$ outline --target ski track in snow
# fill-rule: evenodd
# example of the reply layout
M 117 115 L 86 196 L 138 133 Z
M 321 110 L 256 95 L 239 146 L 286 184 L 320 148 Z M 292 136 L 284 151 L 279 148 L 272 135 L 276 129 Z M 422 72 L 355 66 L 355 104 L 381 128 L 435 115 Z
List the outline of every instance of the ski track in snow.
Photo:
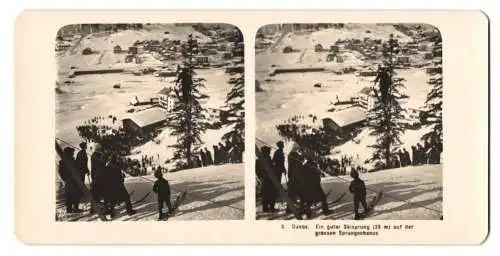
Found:
M 186 198 L 181 204 L 176 215 L 172 216 L 169 220 L 236 220 L 244 218 L 244 205 L 244 169 L 243 164 L 225 164 L 227 165 L 212 166 L 187 170 L 164 174 L 164 177 L 170 182 L 172 194 L 171 199 L 173 202 L 180 191 L 187 191 L 188 194 Z M 155 179 L 152 175 L 144 177 L 132 177 L 126 178 L 125 184 L 129 193 L 135 191 L 131 198 L 132 202 L 140 199 L 149 192 L 151 193 L 144 201 L 137 203 L 134 207 L 137 211 L 136 215 L 128 216 L 125 211 L 124 203 L 116 208 L 118 213 L 114 221 L 155 221 L 158 217 L 158 207 L 156 194 L 152 193 L 152 188 Z M 100 221 L 97 215 L 93 215 L 84 217 L 78 221 Z M 56 210 L 63 216 L 65 211 L 63 203 L 59 202 Z M 84 202 L 85 209 L 89 209 L 89 202 Z M 70 219 L 72 217 L 65 216 L 62 221 Z
M 382 189 L 384 193 L 380 201 L 375 207 L 374 212 L 366 219 L 393 220 L 439 220 L 442 215 L 442 173 L 442 165 L 422 165 L 424 166 L 397 168 L 370 173 L 361 173 L 360 178 L 364 180 L 367 187 L 367 204 Z M 338 203 L 329 206 L 333 213 L 327 216 L 323 216 L 319 207 L 314 210 L 314 219 L 333 219 L 350 220 L 354 219 L 352 194 L 348 193 L 348 187 L 352 179 L 348 176 L 340 176 L 341 179 L 334 177 L 322 178 L 322 186 L 324 191 L 333 190 L 327 199 L 330 202 L 339 197 L 342 193 L 347 192 L 347 194 Z M 260 201 L 256 204 L 257 210 L 257 219 L 264 220 L 277 217 L 275 213 L 263 213 Z M 277 219 L 294 219 L 293 215 L 283 216 L 284 212 L 282 211 Z M 400 199 L 419 204 L 418 205 L 400 201 Z M 424 209 L 421 205 L 434 210 Z M 363 209 L 360 205 L 360 213 Z M 279 205 L 284 206 L 283 202 Z

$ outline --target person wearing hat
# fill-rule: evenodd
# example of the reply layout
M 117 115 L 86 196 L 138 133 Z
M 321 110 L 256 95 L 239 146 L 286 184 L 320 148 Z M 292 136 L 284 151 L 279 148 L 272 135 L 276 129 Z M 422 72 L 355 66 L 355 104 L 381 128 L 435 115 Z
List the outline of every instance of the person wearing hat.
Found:
M 87 147 L 87 142 L 83 142 L 79 144 L 79 145 L 81 149 L 78 153 L 76 159 L 76 166 L 75 166 L 79 172 L 79 174 L 83 183 L 85 182 L 85 175 L 89 175 L 88 160 L 88 156 L 86 151 Z
M 284 150 L 283 152 L 284 145 L 283 141 L 278 141 L 276 145 L 277 145 L 278 149 L 274 152 L 273 159 L 274 166 L 276 170 L 279 174 L 279 179 L 277 180 L 281 181 L 281 178 L 282 174 L 286 173 L 285 165 L 285 161 Z
M 353 195 L 355 220 L 360 218 L 359 212 L 358 214 L 359 204 L 361 203 L 364 209 L 364 214 L 366 215 L 369 211 L 369 209 L 366 202 L 366 187 L 364 181 L 359 178 L 359 174 L 357 170 L 352 170 L 350 174 L 350 175 L 353 179 L 354 180 L 350 183 L 349 190 Z
M 79 204 L 79 200 L 81 196 L 81 192 L 78 186 L 74 176 L 72 174 L 72 169 L 75 165 L 74 153 L 74 149 L 70 147 L 66 147 L 63 151 L 64 159 L 59 160 L 59 165 L 58 172 L 60 176 L 64 183 L 65 203 L 67 213 L 81 212 L 82 211 L 78 208 Z

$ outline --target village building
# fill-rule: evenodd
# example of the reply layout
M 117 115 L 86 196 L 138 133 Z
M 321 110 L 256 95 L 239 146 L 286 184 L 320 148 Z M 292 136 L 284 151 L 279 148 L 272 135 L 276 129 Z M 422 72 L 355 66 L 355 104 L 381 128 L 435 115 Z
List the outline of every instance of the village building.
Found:
M 167 115 L 163 109 L 159 108 L 151 108 L 133 114 L 126 118 L 122 120 L 124 129 L 126 133 L 132 134 L 138 136 L 146 136 L 151 133 L 156 129 L 165 126 Z
M 434 56 L 432 52 L 427 52 L 425 53 L 424 54 L 424 59 L 428 60 L 433 58 Z
M 363 77 L 372 76 L 377 76 L 377 70 L 369 69 L 364 69 L 359 72 L 359 76 L 365 76 Z
M 125 63 L 130 63 L 132 62 L 139 63 L 140 61 L 137 57 L 136 55 L 130 54 L 126 56 L 125 59 Z
M 363 49 L 363 45 L 360 43 L 352 43 L 349 45 L 349 49 L 355 51 L 360 51 L 360 53 Z
M 360 107 L 352 107 L 346 109 L 334 112 L 329 112 L 326 117 L 323 118 L 323 124 L 324 128 L 336 133 L 342 137 L 348 136 L 352 134 L 357 129 L 363 126 L 367 118 L 367 112 L 364 108 Z
M 209 55 L 214 55 L 218 54 L 218 53 L 217 49 L 215 49 L 209 48 L 208 50 L 207 48 L 206 54 Z
M 326 60 L 327 62 L 331 62 L 335 60 L 337 58 L 338 58 L 336 53 L 330 53 L 329 55 L 328 53 Z
M 323 46 L 320 44 L 316 44 L 315 47 L 315 52 L 322 52 L 323 50 Z
M 339 45 L 331 45 L 329 51 L 334 53 L 339 52 L 340 48 Z
M 175 94 L 172 88 L 164 88 L 159 92 L 158 93 L 158 101 L 159 107 L 160 107 L 168 112 L 169 112 L 173 109 L 175 101 L 174 102 L 175 96 Z
M 137 54 L 138 52 L 138 47 L 134 46 L 130 46 L 132 47 L 129 47 L 128 52 L 131 54 Z
M 208 115 L 209 119 L 214 120 L 214 119 L 217 120 L 221 120 L 221 116 L 222 112 L 220 109 L 214 108 L 207 108 Z
M 410 57 L 408 56 L 397 56 L 396 61 L 397 64 L 400 64 L 405 65 L 410 64 Z
M 118 45 L 116 45 L 115 47 L 114 45 L 113 52 L 114 53 L 121 53 L 122 52 L 122 48 Z
M 351 98 L 351 102 L 352 101 L 357 105 L 367 110 L 368 111 L 374 108 L 376 99 L 375 98 L 374 92 L 372 88 L 368 87 L 364 87 L 363 89 L 358 92 L 356 96 L 352 97 Z
M 426 73 L 433 74 L 438 73 L 442 73 L 442 67 L 429 67 L 427 68 L 426 69 Z
M 218 44 L 217 50 L 222 51 L 227 51 L 227 46 L 223 44 L 219 45 Z
M 421 109 L 415 108 L 407 108 L 406 111 L 406 113 L 404 114 L 407 120 L 411 122 L 409 123 L 417 123 L 419 122 L 422 111 Z
M 208 64 L 209 62 L 209 57 L 207 56 L 202 55 L 198 55 L 194 57 L 194 59 L 195 63 L 200 64 Z
M 227 51 L 228 52 L 223 52 L 222 57 L 225 61 L 226 60 L 232 59 L 233 56 L 232 53 Z

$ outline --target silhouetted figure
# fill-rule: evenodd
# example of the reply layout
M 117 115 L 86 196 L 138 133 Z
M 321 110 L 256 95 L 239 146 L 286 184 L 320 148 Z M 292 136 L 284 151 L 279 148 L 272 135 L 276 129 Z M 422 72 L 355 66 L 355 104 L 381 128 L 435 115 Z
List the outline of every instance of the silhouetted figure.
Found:
M 104 200 L 104 193 L 106 185 L 105 175 L 106 169 L 105 163 L 101 153 L 96 150 L 91 156 L 91 189 L 93 199 L 99 204 L 103 198 Z M 92 213 L 96 209 L 91 209 Z
M 418 159 L 418 163 L 421 164 L 425 164 L 427 162 L 426 159 L 426 153 L 424 149 L 420 143 L 417 144 Z
M 413 165 L 417 165 L 418 164 L 417 155 L 418 155 L 417 148 L 415 146 L 411 146 L 412 156 L 412 163 Z
M 376 83 L 379 82 L 380 97 L 383 104 L 387 103 L 388 92 L 391 84 L 391 77 L 387 68 L 385 68 L 379 65 L 378 67 L 377 76 L 374 82 Z
M 411 165 L 411 160 L 409 152 L 405 149 L 407 148 L 404 148 L 403 151 L 405 159 L 406 166 Z
M 273 164 L 271 159 L 270 154 L 271 149 L 267 146 L 263 146 L 260 151 L 259 157 L 256 161 L 256 173 L 258 177 L 262 183 L 261 191 L 263 212 L 275 212 L 275 202 L 278 197 L 279 193 L 278 189 L 273 182 L 273 179 L 277 179 L 277 173 L 275 168 L 273 168 Z
M 202 167 L 202 162 L 199 156 L 195 156 L 195 164 L 197 168 Z
M 313 204 L 317 202 L 321 202 L 323 214 L 326 215 L 330 214 L 331 212 L 328 207 L 326 196 L 321 186 L 321 172 L 318 167 L 317 163 L 314 161 L 312 157 L 308 157 L 307 161 L 301 171 L 301 175 L 303 188 L 301 197 L 299 196 L 301 200 L 301 212 L 305 212 L 308 219 L 310 219 L 312 216 L 311 208 Z
M 211 152 L 206 148 L 204 148 L 205 150 L 205 154 L 207 162 L 207 165 L 213 165 L 214 163 Z
M 358 214 L 359 204 L 361 203 L 364 209 L 364 214 L 367 214 L 370 210 L 367 205 L 366 200 L 366 187 L 364 181 L 359 178 L 359 174 L 356 170 L 352 170 L 354 171 L 351 171 L 350 175 L 354 180 L 350 183 L 349 190 L 353 195 L 354 207 L 355 219 L 359 219 L 359 212 Z
M 400 168 L 401 166 L 401 162 L 398 157 L 394 157 L 393 159 L 394 161 L 394 165 L 393 163 L 394 168 Z
M 116 155 L 112 155 L 110 161 L 107 166 L 108 178 L 107 201 L 109 202 L 108 209 L 110 212 L 112 218 L 114 217 L 115 213 L 114 209 L 115 205 L 124 202 L 126 205 L 127 214 L 132 215 L 137 212 L 133 209 L 130 199 L 129 194 L 125 187 L 124 182 L 124 176 L 121 170 L 118 166 L 118 160 Z
M 67 213 L 83 212 L 79 207 L 79 202 L 83 194 L 79 187 L 78 188 L 77 182 L 71 172 L 71 168 L 75 168 L 74 149 L 70 147 L 66 147 L 63 152 L 65 157 L 68 162 L 65 162 L 62 158 L 59 162 L 59 168 L 58 172 L 60 176 L 64 183 L 65 203 Z
M 214 164 L 216 165 L 220 163 L 220 155 L 219 148 L 215 145 L 213 145 L 214 157 Z
M 401 149 L 398 152 L 399 162 L 400 160 L 401 167 L 405 167 L 406 165 L 406 161 L 404 153 Z
M 85 183 L 85 175 L 89 175 L 88 162 L 88 158 L 86 150 L 88 145 L 84 142 L 83 142 L 79 144 L 79 145 L 81 149 L 78 153 L 75 162 L 75 166 L 77 170 L 78 171 L 82 182 Z
M 217 144 L 219 145 L 219 150 L 220 158 L 219 156 L 220 162 L 220 163 L 225 164 L 223 163 L 227 163 L 227 148 L 221 143 Z
M 157 170 L 154 175 L 157 179 L 154 184 L 153 187 L 153 192 L 157 194 L 158 204 L 159 220 L 161 220 L 165 218 L 168 218 L 168 214 L 172 212 L 172 207 L 170 199 L 171 194 L 171 190 L 169 184 L 169 182 L 165 179 L 164 179 L 161 171 Z M 168 211 L 167 215 L 163 213 L 163 207 L 164 203 L 168 206 Z
M 193 83 L 192 74 L 191 70 L 185 67 L 184 67 L 181 72 L 180 72 L 176 81 L 176 85 L 180 83 L 180 85 L 182 93 L 183 102 L 187 105 L 190 101 L 191 89 Z
M 278 149 L 274 152 L 273 159 L 274 166 L 279 173 L 279 179 L 281 182 L 281 177 L 283 173 L 286 173 L 285 164 L 285 159 L 284 150 L 283 152 L 284 145 L 283 141 L 278 141 L 277 144 Z
M 288 155 L 288 181 L 287 188 L 288 195 L 291 201 L 295 203 L 300 196 L 302 191 L 302 187 L 300 183 L 300 172 L 303 167 L 304 157 L 299 151 L 299 146 L 297 143 L 293 142 L 291 151 Z M 291 207 L 294 206 L 287 205 L 287 212 L 291 212 Z
M 200 153 L 201 161 L 203 166 L 208 166 L 207 162 L 207 158 L 205 152 L 202 150 L 200 150 L 199 155 Z

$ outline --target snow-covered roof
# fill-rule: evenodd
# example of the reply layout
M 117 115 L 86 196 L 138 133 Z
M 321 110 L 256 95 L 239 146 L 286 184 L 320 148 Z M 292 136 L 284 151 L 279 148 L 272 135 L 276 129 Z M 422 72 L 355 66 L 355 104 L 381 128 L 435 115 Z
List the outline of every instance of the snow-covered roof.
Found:
M 135 123 L 140 127 L 145 127 L 165 120 L 167 117 L 166 113 L 160 108 L 150 108 L 133 114 L 128 117 L 123 119 L 124 120 L 128 119 L 133 121 Z
M 367 118 L 367 114 L 365 109 L 360 107 L 351 107 L 353 108 L 348 108 L 340 111 L 332 112 L 328 113 L 323 119 L 330 119 L 336 123 L 339 127 L 343 127 L 356 123 L 360 122 L 366 119 Z
M 158 94 L 166 95 L 170 95 L 170 94 L 172 91 L 172 89 L 168 87 L 164 87 L 163 89 L 158 92 Z
M 368 95 L 372 92 L 372 88 L 368 87 L 365 87 L 359 91 L 359 94 L 363 94 Z

